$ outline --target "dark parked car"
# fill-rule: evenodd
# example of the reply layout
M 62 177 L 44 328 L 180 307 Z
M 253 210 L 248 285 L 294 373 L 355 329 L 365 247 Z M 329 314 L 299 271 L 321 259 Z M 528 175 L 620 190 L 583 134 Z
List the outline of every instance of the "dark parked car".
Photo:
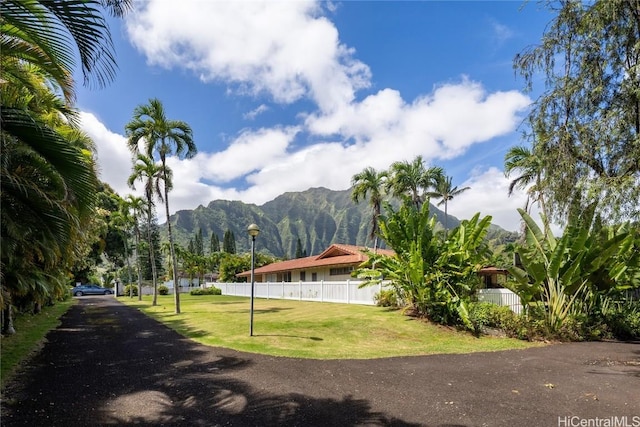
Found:
M 76 296 L 91 295 L 108 295 L 113 294 L 113 290 L 102 287 L 97 285 L 91 284 L 85 284 L 74 287 L 71 291 L 72 295 Z

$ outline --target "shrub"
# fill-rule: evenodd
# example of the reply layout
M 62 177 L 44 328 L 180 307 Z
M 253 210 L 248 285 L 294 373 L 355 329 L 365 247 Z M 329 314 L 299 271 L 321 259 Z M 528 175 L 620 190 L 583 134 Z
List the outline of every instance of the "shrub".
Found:
M 560 327 L 555 330 L 551 329 L 546 321 L 542 306 L 532 306 L 528 317 L 518 316 L 511 328 L 507 327 L 504 328 L 508 336 L 531 341 L 542 340 L 577 341 L 607 339 L 613 338 L 625 340 L 640 339 L 640 303 L 635 302 L 614 307 L 605 314 L 571 314 L 567 316 Z
M 161 295 L 168 295 L 169 293 L 169 289 L 168 287 L 164 285 L 160 285 L 159 287 L 158 285 L 158 294 Z
M 193 289 L 190 291 L 190 295 L 221 295 L 222 293 L 221 289 L 215 287 L 211 287 L 209 288 L 204 288 L 206 289 L 198 288 Z
M 468 307 L 469 316 L 469 320 L 472 327 L 472 331 L 475 335 L 479 335 L 484 332 L 489 323 L 489 312 L 494 304 L 486 302 L 480 302 L 476 303 L 470 303 Z
M 610 329 L 614 337 L 623 340 L 629 340 L 640 339 L 640 301 L 633 301 L 623 305 L 620 305 L 612 310 L 603 317 L 606 324 Z
M 510 336 L 514 336 L 518 325 L 518 317 L 509 307 L 501 306 L 487 302 L 473 302 L 468 304 L 469 320 L 474 334 L 479 335 L 486 332 L 488 328 L 493 328 L 498 329 Z
M 386 307 L 398 307 L 399 305 L 397 295 L 395 291 L 391 289 L 385 289 L 375 294 L 374 299 L 377 306 Z
M 125 286 L 123 295 L 126 296 L 131 296 L 129 295 L 138 296 L 138 286 L 136 285 L 129 285 Z M 132 291 L 132 295 L 131 293 Z

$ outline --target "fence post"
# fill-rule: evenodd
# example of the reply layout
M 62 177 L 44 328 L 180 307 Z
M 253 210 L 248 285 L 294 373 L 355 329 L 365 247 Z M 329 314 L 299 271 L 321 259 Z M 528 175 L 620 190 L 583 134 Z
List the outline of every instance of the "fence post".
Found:
M 348 278 L 347 283 L 347 304 L 350 304 L 350 281 Z
M 269 284 L 269 282 L 266 283 L 267 287 L 266 285 L 267 289 L 267 299 L 270 299 Z
M 302 283 L 303 282 L 299 281 L 299 300 L 302 300 L 302 294 L 301 287 Z
M 285 299 L 284 283 L 285 282 L 282 282 L 281 288 L 282 292 L 281 290 L 282 299 Z
M 324 302 L 324 281 L 322 281 L 321 284 L 321 302 Z

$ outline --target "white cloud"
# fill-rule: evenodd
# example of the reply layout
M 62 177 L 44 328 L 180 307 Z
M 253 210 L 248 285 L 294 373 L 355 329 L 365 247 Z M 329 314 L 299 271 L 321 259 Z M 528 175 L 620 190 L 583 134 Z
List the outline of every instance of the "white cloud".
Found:
M 459 187 L 469 186 L 471 188 L 448 202 L 448 212 L 459 219 L 470 219 L 475 213 L 480 212 L 482 216 L 489 215 L 493 217 L 493 223 L 497 224 L 509 231 L 520 231 L 520 216 L 517 211 L 518 208 L 524 208 L 527 195 L 523 192 L 517 192 L 509 197 L 508 192 L 509 181 L 501 170 L 494 167 L 485 170 L 475 170 L 470 178 Z
M 336 27 L 322 15 L 322 3 L 310 1 L 277 2 L 269 1 L 234 2 L 210 1 L 181 1 L 180 8 L 165 0 L 153 0 L 140 4 L 137 12 L 127 16 L 127 27 L 130 39 L 137 48 L 146 55 L 148 62 L 165 67 L 184 67 L 198 74 L 203 81 L 221 80 L 238 84 L 238 90 L 256 94 L 266 92 L 277 102 L 290 103 L 304 97 L 311 97 L 324 110 L 328 111 L 353 100 L 356 89 L 369 86 L 370 72 L 368 67 L 353 58 L 353 50 L 339 43 Z
M 459 219 L 470 219 L 475 213 L 480 212 L 481 216 L 490 215 L 494 218 L 492 222 L 509 231 L 521 231 L 521 217 L 516 209 L 525 207 L 527 197 L 525 191 L 517 190 L 510 196 L 508 196 L 509 179 L 504 176 L 504 172 L 494 167 L 485 170 L 477 169 L 473 171 L 469 179 L 458 187 L 471 187 L 448 203 L 448 212 Z M 542 222 L 538 205 L 534 203 L 530 207 L 529 215 L 542 227 Z M 564 229 L 556 224 L 550 224 L 551 229 L 555 236 L 561 235 Z
M 498 45 L 501 45 L 510 39 L 514 36 L 514 32 L 507 26 L 498 22 L 494 21 L 492 25 L 494 37 Z
M 487 94 L 481 84 L 465 78 L 459 83 L 442 85 L 436 88 L 432 94 L 421 96 L 411 104 L 406 104 L 396 90 L 386 89 L 368 97 L 359 103 L 353 103 L 332 114 L 317 113 L 306 118 L 306 124 L 311 132 L 324 135 L 339 134 L 346 138 L 353 138 L 366 144 L 371 144 L 370 148 L 383 149 L 392 143 L 395 152 L 405 159 L 420 154 L 427 159 L 449 159 L 464 153 L 469 146 L 513 131 L 520 119 L 518 115 L 528 107 L 530 99 L 518 91 L 499 92 Z
M 127 139 L 123 136 L 108 130 L 105 126 L 94 114 L 86 112 L 80 112 L 81 128 L 89 135 L 96 145 L 99 176 L 101 180 L 108 183 L 118 194 L 122 195 L 132 193 L 132 191 L 127 184 L 127 180 L 131 173 L 132 156 L 127 145 Z
M 514 130 L 521 110 L 528 105 L 528 98 L 516 92 L 486 93 L 480 84 L 465 80 L 456 85 L 452 84 L 439 87 L 432 94 L 423 96 L 409 105 L 404 102 L 397 91 L 386 89 L 343 108 L 340 114 L 316 115 L 307 117 L 305 126 L 274 127 L 241 131 L 225 150 L 213 153 L 201 151 L 191 160 L 168 159 L 174 175 L 174 189 L 171 195 L 171 210 L 191 209 L 219 198 L 241 200 L 251 203 L 262 204 L 287 191 L 299 191 L 321 186 L 337 190 L 348 188 L 353 175 L 368 166 L 385 170 L 394 161 L 411 159 L 421 154 L 429 164 L 438 159 L 458 156 L 474 143 L 486 141 Z M 103 169 L 108 168 L 106 162 L 114 148 L 112 140 L 118 141 L 123 148 L 117 157 L 118 170 L 105 179 L 117 189 L 122 188 L 130 167 L 124 137 L 108 132 L 104 127 L 101 133 L 94 133 L 99 140 L 99 159 Z M 506 195 L 507 179 L 496 180 L 495 173 L 472 178 L 471 187 L 501 185 L 500 191 Z M 511 216 L 495 216 L 496 223 L 512 227 L 515 207 L 511 198 L 509 202 Z M 324 134 L 334 137 L 305 146 L 296 146 L 296 138 L 312 140 Z M 487 206 L 497 209 L 497 204 L 488 201 Z M 474 201 L 471 206 L 482 206 Z M 482 194 L 491 194 L 487 188 Z
M 194 208 L 216 199 L 239 200 L 260 205 L 287 191 L 299 191 L 321 186 L 337 190 L 348 188 L 353 175 L 368 166 L 385 170 L 394 161 L 409 160 L 421 154 L 428 163 L 460 156 L 471 146 L 514 131 L 531 99 L 516 91 L 487 93 L 482 84 L 465 77 L 458 82 L 443 84 L 411 101 L 405 101 L 397 90 L 386 88 L 357 101 L 357 90 L 370 86 L 369 67 L 356 59 L 354 50 L 340 42 L 337 29 L 323 14 L 323 9 L 334 5 L 309 1 L 263 2 L 182 1 L 177 8 L 174 3 L 162 0 L 151 0 L 140 4 L 140 9 L 126 17 L 129 37 L 150 63 L 169 68 L 188 69 L 199 75 L 203 82 L 221 82 L 231 86 L 230 94 L 268 94 L 276 102 L 289 103 L 308 97 L 318 109 L 299 115 L 299 124 L 291 126 L 275 123 L 269 127 L 241 130 L 222 151 L 208 152 L 199 147 L 199 154 L 190 160 L 167 159 L 174 175 L 174 189 L 170 196 L 171 211 Z M 525 201 L 506 197 L 507 181 L 498 170 L 492 169 L 473 175 L 467 184 L 473 189 L 452 201 L 451 214 L 467 218 L 481 208 L 494 215 L 494 221 L 508 229 L 518 230 L 518 216 L 515 208 L 522 206 Z M 94 116 L 85 114 L 84 126 L 98 144 L 98 156 L 104 178 L 121 194 L 127 194 L 126 179 L 130 173 L 131 162 L 124 137 L 108 131 Z M 247 119 L 253 119 L 270 108 L 266 103 L 243 115 Z M 160 222 L 164 221 L 164 210 L 159 207 Z
M 254 171 L 259 170 L 286 159 L 288 149 L 299 130 L 297 127 L 289 127 L 285 128 L 276 127 L 242 131 L 236 139 L 223 151 L 215 153 L 199 153 L 192 161 L 194 170 L 198 170 L 203 178 L 213 180 L 217 182 L 224 183 L 240 178 Z
M 254 109 L 244 114 L 243 117 L 244 118 L 248 120 L 253 120 L 259 115 L 269 110 L 268 106 L 264 104 L 260 105 Z

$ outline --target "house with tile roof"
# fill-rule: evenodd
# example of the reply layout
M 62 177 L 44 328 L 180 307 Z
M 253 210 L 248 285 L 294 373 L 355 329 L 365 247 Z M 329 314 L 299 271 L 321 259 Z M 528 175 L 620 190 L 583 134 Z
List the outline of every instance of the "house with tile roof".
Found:
M 369 258 L 364 252 L 367 248 L 353 245 L 333 244 L 319 255 L 282 261 L 259 267 L 254 270 L 255 282 L 295 282 L 342 281 L 351 280 L 351 272 Z M 251 270 L 237 274 L 237 277 L 250 280 Z M 377 249 L 378 253 L 393 255 L 394 251 L 386 249 Z
M 255 269 L 255 282 L 262 285 L 256 287 L 257 297 L 366 304 L 375 304 L 375 293 L 380 292 L 381 286 L 360 289 L 358 280 L 353 280 L 350 273 L 368 259 L 364 247 L 340 244 L 333 244 L 319 255 L 283 261 L 270 264 Z M 478 291 L 478 300 L 509 307 L 518 314 L 521 310 L 520 301 L 516 294 L 503 287 L 508 273 L 508 270 L 489 266 L 478 270 L 481 281 L 481 287 Z M 209 283 L 221 288 L 224 295 L 248 296 L 250 291 L 249 283 Z M 236 276 L 250 282 L 251 271 L 245 271 Z M 386 249 L 377 249 L 378 253 L 393 256 L 396 252 Z

